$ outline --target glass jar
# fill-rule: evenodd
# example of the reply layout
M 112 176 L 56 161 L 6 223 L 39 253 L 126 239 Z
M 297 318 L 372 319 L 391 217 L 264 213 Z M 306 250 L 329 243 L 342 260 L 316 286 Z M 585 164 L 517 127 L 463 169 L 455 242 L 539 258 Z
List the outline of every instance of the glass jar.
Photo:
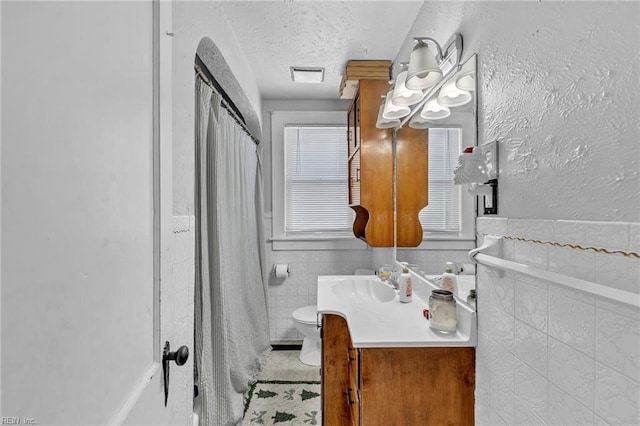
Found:
M 430 327 L 435 330 L 442 332 L 455 332 L 457 329 L 457 323 L 456 302 L 451 291 L 437 289 L 439 290 L 433 290 L 429 299 L 429 305 Z

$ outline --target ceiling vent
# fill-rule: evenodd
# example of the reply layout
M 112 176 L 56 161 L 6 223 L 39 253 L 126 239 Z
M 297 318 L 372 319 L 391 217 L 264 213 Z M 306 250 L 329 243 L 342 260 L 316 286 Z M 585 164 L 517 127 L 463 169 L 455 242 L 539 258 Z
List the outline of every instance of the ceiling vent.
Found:
M 293 81 L 297 83 L 322 83 L 324 80 L 324 68 L 312 67 L 291 67 L 291 76 Z

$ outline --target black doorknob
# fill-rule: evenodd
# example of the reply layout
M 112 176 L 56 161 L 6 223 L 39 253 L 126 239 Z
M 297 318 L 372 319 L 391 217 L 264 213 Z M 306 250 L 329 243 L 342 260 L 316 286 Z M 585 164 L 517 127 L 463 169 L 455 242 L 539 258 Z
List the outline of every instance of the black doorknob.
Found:
M 188 359 L 189 353 L 188 347 L 183 345 L 176 351 L 168 353 L 167 358 L 168 361 L 174 361 L 179 366 L 184 365 Z
M 169 377 L 170 379 L 169 371 L 170 373 L 169 362 L 173 361 L 179 366 L 184 365 L 188 359 L 189 353 L 188 347 L 183 345 L 176 351 L 170 351 L 170 344 L 167 340 L 163 352 L 162 362 L 164 381 L 165 407 L 167 405 L 169 389 Z

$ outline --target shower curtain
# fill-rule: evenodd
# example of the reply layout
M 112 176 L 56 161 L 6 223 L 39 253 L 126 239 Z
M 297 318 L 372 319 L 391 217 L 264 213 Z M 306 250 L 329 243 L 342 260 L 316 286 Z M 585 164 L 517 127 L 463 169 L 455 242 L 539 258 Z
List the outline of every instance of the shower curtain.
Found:
M 200 425 L 235 425 L 241 423 L 244 403 L 243 397 L 266 361 L 271 350 L 268 321 L 264 253 L 264 235 L 262 227 L 262 180 L 259 151 L 253 142 L 220 104 L 221 97 L 196 77 L 196 194 L 195 198 L 196 220 L 195 339 L 197 382 L 201 402 Z

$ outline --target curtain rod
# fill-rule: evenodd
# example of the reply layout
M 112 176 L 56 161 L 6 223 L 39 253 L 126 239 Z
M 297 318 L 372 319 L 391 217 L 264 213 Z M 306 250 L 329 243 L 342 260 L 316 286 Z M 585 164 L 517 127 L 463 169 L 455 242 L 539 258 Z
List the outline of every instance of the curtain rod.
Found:
M 244 122 L 233 109 L 214 86 L 211 81 L 204 73 L 200 67 L 197 64 L 193 66 L 197 76 L 217 94 L 221 96 L 221 104 L 233 118 L 241 127 L 243 131 L 247 134 L 256 145 L 260 145 L 260 140 L 255 137 L 251 131 Z

